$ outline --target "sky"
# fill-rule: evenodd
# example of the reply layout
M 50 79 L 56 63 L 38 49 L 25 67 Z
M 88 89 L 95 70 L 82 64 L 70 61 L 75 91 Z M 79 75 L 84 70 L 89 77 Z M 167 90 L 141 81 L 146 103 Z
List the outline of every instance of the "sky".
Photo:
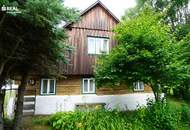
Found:
M 124 15 L 125 10 L 129 8 L 134 7 L 136 4 L 135 0 L 100 0 L 116 17 L 120 19 L 122 15 Z M 84 10 L 97 1 L 98 0 L 64 0 L 64 2 L 65 6 L 69 7 L 73 7 L 82 11 Z

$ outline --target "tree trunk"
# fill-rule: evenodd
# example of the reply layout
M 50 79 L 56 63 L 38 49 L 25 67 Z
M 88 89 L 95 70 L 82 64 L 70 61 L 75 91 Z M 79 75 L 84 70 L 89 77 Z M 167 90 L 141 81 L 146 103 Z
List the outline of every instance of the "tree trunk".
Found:
M 15 118 L 13 128 L 13 130 L 21 130 L 22 126 L 22 123 L 23 109 L 24 93 L 27 85 L 28 75 L 29 74 L 24 74 L 22 77 L 21 83 L 18 89 L 17 103 L 16 105 Z
M 0 93 L 0 130 L 4 130 L 4 126 L 3 115 L 3 97 L 4 97 L 2 93 Z
M 151 84 L 151 87 L 153 91 L 156 103 L 157 101 L 158 103 L 161 99 L 161 95 L 160 86 L 159 87 L 158 83 L 155 83 Z

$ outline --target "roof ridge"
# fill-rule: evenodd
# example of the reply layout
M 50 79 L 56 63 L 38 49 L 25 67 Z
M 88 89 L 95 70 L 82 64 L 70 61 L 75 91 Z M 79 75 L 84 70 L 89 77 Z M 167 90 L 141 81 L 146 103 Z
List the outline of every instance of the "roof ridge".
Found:
M 104 5 L 101 1 L 102 0 L 97 0 L 97 1 L 84 10 L 80 13 L 80 16 L 83 16 L 85 14 L 98 4 L 100 4 L 112 17 L 119 23 L 120 22 L 118 18 Z M 63 27 L 66 27 L 73 23 L 73 22 L 67 24 Z

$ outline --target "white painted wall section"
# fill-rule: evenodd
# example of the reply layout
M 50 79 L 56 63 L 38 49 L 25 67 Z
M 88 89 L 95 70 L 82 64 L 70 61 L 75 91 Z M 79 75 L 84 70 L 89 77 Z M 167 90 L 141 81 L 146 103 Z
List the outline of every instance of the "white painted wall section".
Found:
M 85 103 L 105 103 L 106 105 L 106 109 L 110 110 L 114 109 L 118 109 L 123 111 L 126 110 L 133 110 L 137 108 L 137 105 L 143 106 L 144 104 L 145 106 L 148 98 L 152 98 L 154 97 L 153 93 L 132 93 L 134 94 L 116 95 L 103 95 L 99 96 L 95 94 L 91 95 L 80 95 L 60 96 L 55 95 L 51 96 L 37 96 L 36 99 L 36 105 L 35 114 L 38 115 L 46 115 L 55 113 L 61 111 L 74 111 L 75 109 L 76 104 Z

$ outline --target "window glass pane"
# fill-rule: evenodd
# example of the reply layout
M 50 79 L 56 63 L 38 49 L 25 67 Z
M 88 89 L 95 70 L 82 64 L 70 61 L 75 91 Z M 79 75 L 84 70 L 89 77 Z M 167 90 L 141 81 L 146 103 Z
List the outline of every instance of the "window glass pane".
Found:
M 88 54 L 95 54 L 96 53 L 95 50 L 96 49 L 95 44 L 95 38 L 88 38 Z
M 42 80 L 43 84 L 42 88 L 43 86 L 42 91 L 43 89 L 42 93 L 44 94 L 47 94 L 47 88 L 48 80 Z
M 108 39 L 104 39 L 103 42 L 102 48 L 102 52 L 107 53 L 108 53 Z
M 55 84 L 55 80 L 50 80 L 50 86 L 49 90 L 50 88 L 49 93 L 54 93 Z
M 102 39 L 98 38 L 96 38 L 96 54 L 101 54 L 101 50 L 102 52 L 101 47 L 102 43 Z
M 83 92 L 88 92 L 88 80 L 83 80 Z
M 90 84 L 89 88 L 90 86 L 89 90 L 90 92 L 94 92 L 95 88 L 95 85 L 94 80 L 90 80 Z
M 140 86 L 139 84 L 139 89 L 142 90 L 144 90 L 144 83 L 143 82 L 139 82 Z

